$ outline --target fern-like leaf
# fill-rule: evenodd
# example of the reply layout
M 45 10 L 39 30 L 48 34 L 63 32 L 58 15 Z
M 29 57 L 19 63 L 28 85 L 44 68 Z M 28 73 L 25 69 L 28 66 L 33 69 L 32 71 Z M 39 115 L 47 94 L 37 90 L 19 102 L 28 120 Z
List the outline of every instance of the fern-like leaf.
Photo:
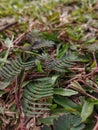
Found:
M 21 58 L 19 56 L 19 58 L 11 60 L 12 61 L 8 61 L 10 62 L 6 64 L 0 69 L 0 78 L 2 79 L 2 83 L 0 81 L 0 84 L 3 84 L 1 85 L 0 89 L 3 89 L 9 85 L 9 84 L 14 78 L 16 76 L 20 73 L 22 69 L 27 70 L 33 67 L 34 63 L 35 63 L 34 60 L 27 62 L 23 62 Z
M 52 78 L 50 77 L 43 78 L 37 79 L 35 80 L 25 87 L 23 94 L 22 105 L 22 106 L 24 112 L 27 116 L 38 115 L 42 114 L 46 111 L 49 111 L 49 106 L 52 104 L 47 102 L 49 101 L 47 101 L 50 96 L 50 100 L 52 98 L 53 92 L 53 85 L 55 82 L 57 78 L 57 76 L 55 76 L 53 77 Z
M 60 72 L 65 72 L 66 68 L 68 68 L 74 65 L 75 63 L 72 61 L 66 59 L 65 61 L 65 59 L 61 59 L 53 58 L 52 57 L 48 55 L 43 54 L 38 57 L 42 62 L 42 66 L 45 68 L 54 70 Z
M 12 60 L 7 64 L 0 69 L 0 77 L 4 79 L 10 79 L 17 75 L 19 73 L 21 73 L 19 72 L 23 69 L 25 69 L 25 70 L 30 68 L 34 65 L 34 61 L 27 62 L 23 62 L 21 58 L 16 58 L 18 59 Z

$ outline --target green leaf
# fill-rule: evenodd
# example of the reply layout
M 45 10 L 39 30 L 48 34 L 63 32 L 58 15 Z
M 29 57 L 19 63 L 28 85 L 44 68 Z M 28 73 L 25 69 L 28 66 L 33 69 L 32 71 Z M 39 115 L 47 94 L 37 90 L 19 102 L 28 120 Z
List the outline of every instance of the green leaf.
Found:
M 4 57 L 5 58 L 0 58 L 0 63 L 9 63 L 9 61 Z
M 5 43 L 6 47 L 10 48 L 13 47 L 13 41 L 12 43 L 13 40 L 13 36 L 11 40 L 8 38 L 6 38 Z
M 81 121 L 81 118 L 75 115 L 67 114 L 65 115 L 63 115 L 59 117 L 59 118 L 54 120 L 53 129 L 54 130 L 82 130 L 86 127 L 85 126 Z M 49 127 L 48 126 L 44 126 L 41 130 L 48 130 Z
M 30 51 L 31 47 L 32 48 L 31 44 L 25 43 L 23 47 L 25 51 Z
M 78 94 L 79 93 L 75 91 L 70 89 L 57 88 L 54 89 L 54 94 L 64 96 L 70 96 Z
M 24 87 L 28 85 L 31 81 L 29 80 L 30 81 L 25 81 L 22 83 L 22 87 Z
M 73 61 L 69 59 L 63 59 L 65 58 L 62 59 L 54 58 L 49 55 L 45 54 L 41 54 L 43 55 L 39 55 L 38 58 L 41 62 L 42 66 L 47 69 L 54 70 L 60 72 L 65 72 L 67 70 L 68 72 L 68 68 L 74 65 L 75 65 L 74 61 Z
M 4 114 L 5 110 L 5 108 L 1 106 L 0 107 L 0 114 Z
M 91 70 L 97 66 L 97 63 L 95 62 L 93 62 L 89 68 L 89 70 Z
M 4 93 L 5 95 L 5 92 L 1 90 L 0 91 L 0 96 L 1 98 Z
M 53 85 L 55 84 L 56 80 L 58 77 L 58 75 L 56 75 L 52 77 L 48 77 L 36 79 L 27 85 L 24 89 L 22 103 L 22 107 L 24 112 L 27 116 L 38 115 L 43 114 L 45 112 L 51 110 L 48 108 L 52 105 L 51 101 L 52 103 L 53 91 Z M 43 102 L 43 98 L 45 99 L 46 98 L 45 102 L 44 100 Z
M 83 122 L 86 121 L 87 118 L 92 114 L 94 107 L 94 103 L 92 101 L 88 100 L 87 99 L 84 103 L 81 113 L 81 117 Z
M 46 125 L 52 125 L 55 118 L 56 120 L 57 118 L 57 116 L 55 114 L 54 116 L 50 116 L 46 118 L 43 118 L 39 119 L 40 122 Z
M 4 81 L 0 82 L 0 89 L 3 89 L 7 87 L 10 83 L 10 82 L 14 80 L 15 76 L 19 74 L 23 69 L 27 70 L 31 68 L 32 68 L 32 67 L 35 63 L 35 61 L 34 60 L 26 62 L 23 62 L 21 58 L 22 57 L 19 57 L 17 58 L 10 61 L 8 61 L 10 62 L 4 65 L 2 65 L 4 66 L 0 68 L 0 78 L 4 79 L 2 80 Z
M 6 88 L 10 83 L 10 81 L 6 81 L 2 82 L 0 80 L 0 89 L 2 90 Z
M 55 96 L 53 100 L 54 100 L 54 102 L 62 106 L 66 111 L 67 112 L 75 113 L 79 113 L 80 111 L 80 106 L 75 103 L 69 99 L 64 97 L 59 96 Z
M 67 53 L 68 48 L 68 44 L 67 43 L 63 45 L 62 46 L 61 50 L 59 47 L 60 51 L 59 49 L 58 52 L 57 56 L 58 58 L 62 58 L 62 57 L 65 53 L 66 51 Z
M 37 60 L 36 63 L 38 72 L 43 72 L 43 70 L 41 64 L 39 60 Z
M 81 123 L 81 119 L 77 116 L 76 115 L 66 114 L 67 115 L 60 116 L 57 121 L 56 119 L 54 122 L 54 129 L 57 130 L 84 130 L 82 129 L 86 126 L 85 125 Z
M 58 115 L 68 113 L 68 110 L 67 112 L 65 108 L 56 108 L 53 110 L 51 110 L 51 114 Z
M 55 42 L 57 43 L 61 42 L 59 38 L 58 37 L 58 32 L 56 32 L 53 34 L 45 32 L 43 32 L 43 34 L 44 38 Z
M 75 82 L 71 82 L 71 84 L 72 88 L 82 93 L 83 94 L 88 94 L 86 92 L 82 87 L 77 81 L 73 81 Z
M 95 43 L 96 39 L 97 38 L 90 38 L 92 39 L 87 39 L 85 42 L 84 47 L 86 44 L 90 44 Z

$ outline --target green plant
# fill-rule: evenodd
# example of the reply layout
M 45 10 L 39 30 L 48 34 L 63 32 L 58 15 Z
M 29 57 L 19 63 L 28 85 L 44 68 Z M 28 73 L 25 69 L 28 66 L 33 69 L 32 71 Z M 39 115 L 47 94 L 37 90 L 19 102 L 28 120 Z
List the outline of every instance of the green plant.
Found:
M 35 63 L 34 60 L 27 62 L 23 62 L 21 58 L 21 57 L 14 59 L 10 61 L 8 62 L 10 63 L 8 63 L 4 66 L 0 68 L 0 78 L 1 76 L 2 80 L 5 80 L 3 82 L 5 83 L 1 85 L 0 88 L 1 89 L 3 89 L 7 87 L 10 83 L 10 82 L 14 80 L 15 76 L 17 76 L 24 68 L 24 70 L 28 70 L 28 69 L 32 68 Z
M 57 78 L 57 76 L 53 76 L 55 77 L 49 77 L 51 78 L 47 77 L 43 78 L 34 80 L 34 81 L 27 85 L 27 87 L 25 87 L 23 94 L 22 104 L 23 110 L 26 114 L 28 116 L 37 115 L 37 116 L 43 114 L 47 111 L 49 111 L 49 106 L 53 105 L 52 104 L 52 102 L 49 102 L 49 98 L 51 99 L 53 95 L 53 86 Z
M 69 114 L 65 114 L 67 115 L 63 115 L 58 118 L 59 119 L 54 120 L 53 129 L 56 130 L 83 130 L 85 127 L 85 125 L 81 123 L 81 119 L 77 116 Z M 49 130 L 47 129 L 52 130 L 52 129 L 47 126 L 45 126 L 41 129 L 44 130 Z
M 60 72 L 65 72 L 67 69 L 68 68 L 74 65 L 75 63 L 76 62 L 69 60 L 71 59 L 64 59 L 52 58 L 51 56 L 42 54 L 43 55 L 38 56 L 38 60 L 39 58 L 42 62 L 42 66 L 45 68 L 53 70 Z

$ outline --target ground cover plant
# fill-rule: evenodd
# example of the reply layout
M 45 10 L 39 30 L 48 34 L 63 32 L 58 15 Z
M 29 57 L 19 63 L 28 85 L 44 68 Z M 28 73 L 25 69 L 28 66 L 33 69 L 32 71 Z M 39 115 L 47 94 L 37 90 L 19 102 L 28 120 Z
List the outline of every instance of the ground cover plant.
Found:
M 13 0 L 1 0 L 0 3 L 0 130 L 68 130 L 98 130 L 98 62 L 98 4 L 98 0 L 29 0 L 19 0 L 21 1 Z

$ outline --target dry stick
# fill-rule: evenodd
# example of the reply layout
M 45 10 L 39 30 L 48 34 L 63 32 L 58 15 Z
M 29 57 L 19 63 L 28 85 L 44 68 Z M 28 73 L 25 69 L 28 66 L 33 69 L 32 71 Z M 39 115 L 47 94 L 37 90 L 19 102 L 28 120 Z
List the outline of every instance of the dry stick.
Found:
M 10 23 L 8 24 L 1 28 L 0 27 L 0 32 L 1 32 L 9 28 L 10 27 L 14 26 L 15 25 L 19 23 L 16 21 L 12 23 Z
M 97 98 L 92 95 L 90 95 L 90 94 L 86 92 L 82 92 L 82 91 L 78 89 L 74 89 L 76 90 L 80 93 L 91 98 L 95 100 L 97 100 Z M 68 87 L 72 88 L 73 90 L 74 88 L 74 87 L 70 85 Z
M 95 100 L 97 100 L 97 98 L 92 95 L 88 94 L 90 93 L 85 92 L 84 94 L 89 97 Z M 78 81 L 80 81 L 86 85 L 84 81 L 80 79 L 75 80 Z M 81 94 L 81 91 L 80 92 Z
M 74 77 L 66 82 L 67 84 L 75 80 L 80 80 L 89 78 L 95 74 L 96 73 L 98 73 L 98 67 L 95 67 L 93 71 L 88 74 L 83 74 L 85 75 L 78 74 Z M 71 67 L 71 69 L 72 69 L 72 68 Z
M 15 97 L 16 105 L 18 109 L 18 111 L 20 114 L 21 110 L 19 102 L 18 93 L 18 83 L 17 78 L 16 76 L 15 85 L 15 90 L 14 88 L 15 93 Z
M 86 92 L 84 93 L 83 94 L 95 100 L 97 100 L 97 98 L 92 95 L 90 95 L 90 94 Z M 82 93 L 81 90 L 80 93 Z
M 97 98 L 92 95 L 91 95 L 87 93 L 86 95 L 91 98 L 95 100 L 97 100 Z
M 23 37 L 24 39 L 26 35 L 29 31 L 27 29 L 27 31 L 19 35 L 20 36 L 13 41 L 13 45 L 18 45 L 18 43 L 22 41 Z
M 81 82 L 85 85 L 91 88 L 91 90 L 92 88 L 94 92 L 98 92 L 98 89 L 93 87 L 92 86 L 88 84 L 84 81 L 80 79 L 76 80 L 80 82 Z
M 25 122 L 24 124 L 25 120 L 23 112 L 21 112 L 20 121 L 21 123 L 20 130 L 27 130 L 26 126 L 25 128 Z
M 98 67 L 95 67 L 93 71 L 88 74 L 85 75 L 85 78 L 89 78 L 95 74 L 96 73 L 98 73 Z
M 24 115 L 22 111 L 20 106 L 20 102 L 19 99 L 20 99 L 18 95 L 18 87 L 17 76 L 16 78 L 15 87 L 14 91 L 15 89 L 15 97 L 16 105 L 18 109 L 18 111 L 20 114 L 20 130 L 27 130 L 24 125 Z
M 24 39 L 27 33 L 28 34 L 30 32 L 31 32 L 33 24 L 31 23 L 30 22 L 28 28 L 24 33 L 20 34 L 18 38 L 15 38 L 17 39 L 13 41 L 13 45 L 18 45 L 18 43 L 22 41 L 23 37 Z

